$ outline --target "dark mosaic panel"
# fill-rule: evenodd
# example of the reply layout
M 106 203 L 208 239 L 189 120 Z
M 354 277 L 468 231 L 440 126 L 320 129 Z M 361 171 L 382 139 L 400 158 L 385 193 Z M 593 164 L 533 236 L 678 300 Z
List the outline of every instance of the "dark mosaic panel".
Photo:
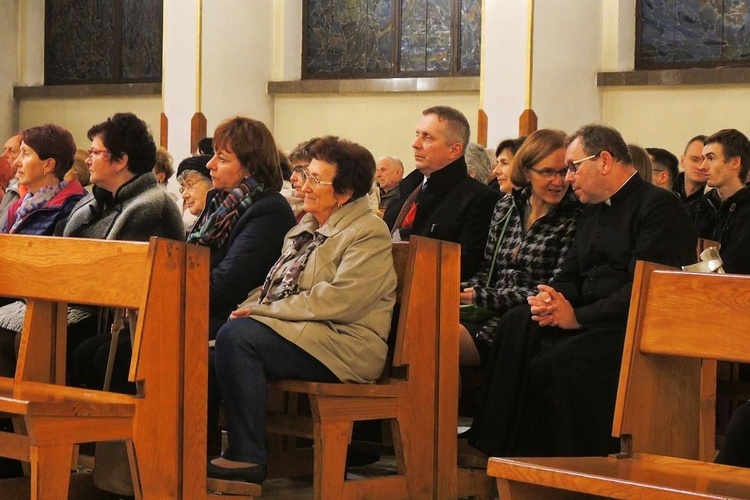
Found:
M 162 10 L 163 0 L 45 0 L 45 80 L 46 84 L 146 81 L 161 81 Z
M 392 0 L 309 0 L 307 4 L 308 12 L 305 34 L 307 51 L 306 68 L 308 74 L 342 74 L 389 73 L 392 68 L 392 57 L 393 35 L 392 28 L 393 4 Z
M 116 69 L 114 35 L 113 29 L 115 20 L 114 1 L 46 0 L 46 4 L 45 75 L 46 82 L 69 82 L 110 80 L 114 76 Z
M 479 73 L 481 58 L 481 11 L 482 9 L 480 0 L 461 0 L 460 35 L 460 70 L 478 74 Z
M 162 69 L 162 39 L 163 9 L 162 0 L 123 0 L 122 46 L 122 75 L 123 79 L 142 80 L 147 79 L 160 80 Z
M 696 66 L 750 63 L 750 33 L 748 33 L 750 17 L 750 3 L 745 0 L 641 0 L 640 35 L 640 53 L 636 55 L 639 66 Z
M 401 0 L 402 17 L 400 49 L 400 72 L 448 72 L 451 68 L 451 40 L 452 0 Z
M 478 74 L 480 63 L 481 29 L 481 0 L 305 0 L 306 23 L 304 27 L 304 42 L 305 58 L 303 73 L 304 78 L 403 76 L 419 75 Z M 452 44 L 458 44 L 457 61 L 453 60 L 454 51 Z M 453 20 L 454 10 L 459 13 L 458 23 Z M 397 41 L 399 28 L 401 36 Z M 401 19 L 397 19 L 400 10 Z

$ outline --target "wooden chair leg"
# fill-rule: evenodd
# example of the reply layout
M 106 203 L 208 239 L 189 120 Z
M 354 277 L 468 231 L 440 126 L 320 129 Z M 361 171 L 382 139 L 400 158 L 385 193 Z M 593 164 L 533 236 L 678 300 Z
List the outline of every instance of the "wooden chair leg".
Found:
M 331 422 L 314 426 L 315 461 L 314 466 L 314 499 L 332 499 L 343 498 L 347 451 L 347 447 L 351 440 L 353 422 Z
M 37 499 L 60 498 L 68 494 L 70 478 L 70 471 L 69 467 L 73 454 L 73 444 L 63 444 L 51 446 L 30 446 L 31 474 L 31 499 Z
M 495 497 L 495 479 L 491 477 L 487 476 L 487 469 L 469 469 L 458 467 L 458 497 L 467 497 L 476 500 L 493 500 Z

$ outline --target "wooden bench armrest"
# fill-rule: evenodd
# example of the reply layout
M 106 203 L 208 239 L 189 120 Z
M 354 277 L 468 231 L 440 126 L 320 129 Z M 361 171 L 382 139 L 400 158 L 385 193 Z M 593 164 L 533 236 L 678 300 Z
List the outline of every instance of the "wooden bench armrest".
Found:
M 78 416 L 82 417 L 93 416 L 133 416 L 135 412 L 135 403 L 132 396 L 78 388 L 23 381 L 18 381 L 9 388 L 5 383 L 0 390 L 0 413 L 20 415 L 51 416 Z

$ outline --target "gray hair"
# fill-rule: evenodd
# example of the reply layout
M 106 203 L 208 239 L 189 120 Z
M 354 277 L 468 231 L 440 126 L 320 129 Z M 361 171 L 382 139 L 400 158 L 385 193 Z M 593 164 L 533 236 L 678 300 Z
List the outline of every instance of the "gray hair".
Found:
M 487 151 L 484 147 L 476 143 L 470 142 L 466 148 L 465 159 L 469 174 L 481 182 L 485 183 L 489 179 L 492 169 L 492 163 Z

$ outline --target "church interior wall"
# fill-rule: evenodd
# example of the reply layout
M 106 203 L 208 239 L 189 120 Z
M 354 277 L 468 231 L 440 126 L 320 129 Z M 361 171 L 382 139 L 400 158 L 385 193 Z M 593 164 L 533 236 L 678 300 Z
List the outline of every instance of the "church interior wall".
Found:
M 330 134 L 341 136 L 360 143 L 371 151 L 375 157 L 390 155 L 401 159 L 407 172 L 414 169 L 411 144 L 415 136 L 415 129 L 424 109 L 437 104 L 454 106 L 467 116 L 472 128 L 472 140 L 476 139 L 475 127 L 479 100 L 478 92 L 452 93 L 347 94 L 343 95 L 276 96 L 274 106 L 275 123 L 274 134 L 281 148 L 289 150 L 298 143 L 315 136 Z

